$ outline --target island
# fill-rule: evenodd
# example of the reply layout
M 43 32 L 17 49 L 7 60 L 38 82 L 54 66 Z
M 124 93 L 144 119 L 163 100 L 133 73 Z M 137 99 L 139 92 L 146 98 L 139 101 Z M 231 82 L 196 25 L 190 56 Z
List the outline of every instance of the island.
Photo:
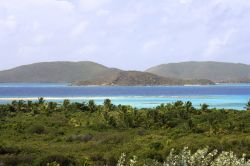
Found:
M 157 86 L 176 85 L 212 85 L 216 84 L 212 81 L 204 79 L 190 80 L 186 80 L 174 78 L 164 77 L 160 76 L 150 73 L 146 72 L 134 71 L 118 71 L 120 72 L 116 72 L 106 73 L 106 74 L 95 79 L 90 80 L 76 81 L 72 82 L 72 85 L 81 86 L 93 85 L 104 86 Z

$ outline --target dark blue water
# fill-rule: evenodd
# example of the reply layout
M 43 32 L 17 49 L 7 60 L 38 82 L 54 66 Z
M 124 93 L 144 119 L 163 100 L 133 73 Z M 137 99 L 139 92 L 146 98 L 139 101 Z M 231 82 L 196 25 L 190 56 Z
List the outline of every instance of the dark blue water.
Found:
M 110 98 L 116 104 L 129 104 L 138 107 L 154 107 L 162 103 L 166 103 L 173 102 L 177 100 L 192 101 L 197 108 L 202 103 L 208 103 L 211 107 L 222 108 L 244 109 L 246 103 L 250 97 L 250 84 L 224 84 L 212 86 L 159 86 L 155 87 L 151 86 L 146 87 L 142 86 L 131 87 L 111 86 L 88 86 L 84 87 L 68 86 L 65 84 L 0 84 L 0 103 L 4 103 L 9 102 L 14 99 L 26 99 L 35 100 L 39 97 L 44 97 L 48 100 L 61 101 L 64 99 L 69 99 L 80 102 L 93 99 L 98 103 L 102 103 L 105 98 Z

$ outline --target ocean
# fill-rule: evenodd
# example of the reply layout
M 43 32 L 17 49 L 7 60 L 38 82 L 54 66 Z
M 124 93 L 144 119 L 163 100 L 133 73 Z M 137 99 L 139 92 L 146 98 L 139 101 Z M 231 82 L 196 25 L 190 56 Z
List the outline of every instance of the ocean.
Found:
M 37 100 L 38 97 L 44 97 L 48 101 L 52 101 L 61 102 L 65 99 L 78 102 L 85 102 L 91 99 L 95 100 L 97 104 L 103 103 L 103 100 L 108 98 L 112 100 L 112 103 L 119 104 L 130 105 L 139 108 L 152 108 L 164 103 L 171 103 L 179 100 L 184 101 L 191 101 L 196 108 L 199 108 L 201 103 L 207 103 L 212 108 L 219 108 L 243 110 L 247 102 L 250 98 L 250 84 L 223 84 L 200 86 L 136 86 L 132 87 L 126 86 L 85 86 L 81 87 L 75 86 L 69 86 L 65 84 L 37 83 L 28 84 L 24 83 L 0 83 L 0 104 L 11 102 L 13 100 Z

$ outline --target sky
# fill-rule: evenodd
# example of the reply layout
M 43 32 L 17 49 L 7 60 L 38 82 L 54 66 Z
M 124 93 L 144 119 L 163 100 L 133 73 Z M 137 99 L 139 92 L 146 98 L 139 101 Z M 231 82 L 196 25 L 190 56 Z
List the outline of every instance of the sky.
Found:
M 186 61 L 220 61 L 250 64 L 250 0 L 20 0 L 0 0 L 0 70 L 8 69 L 16 66 L 38 62 L 51 61 L 92 61 L 103 64 L 107 66 L 130 70 L 144 70 L 155 65 L 166 63 Z

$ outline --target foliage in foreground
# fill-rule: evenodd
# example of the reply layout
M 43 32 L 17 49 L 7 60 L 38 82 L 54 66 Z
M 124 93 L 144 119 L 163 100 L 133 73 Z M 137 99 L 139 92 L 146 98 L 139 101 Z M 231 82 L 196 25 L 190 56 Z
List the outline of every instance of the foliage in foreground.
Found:
M 212 152 L 213 149 L 217 149 L 219 154 L 225 154 L 229 156 L 234 153 L 238 158 L 244 153 L 246 159 L 250 159 L 250 110 L 245 110 L 239 111 L 235 110 L 215 109 L 210 109 L 208 105 L 203 104 L 200 109 L 194 108 L 191 102 L 183 102 L 179 101 L 169 104 L 163 104 L 155 108 L 136 109 L 130 106 L 120 105 L 116 106 L 108 99 L 104 101 L 103 105 L 96 105 L 92 99 L 86 103 L 73 103 L 66 99 L 63 103 L 45 102 L 41 97 L 37 102 L 27 101 L 14 101 L 9 104 L 0 105 L 0 164 L 9 165 L 47 165 L 47 163 L 65 165 L 102 165 L 116 166 L 121 153 L 124 153 L 138 165 L 154 163 L 159 165 L 167 162 L 166 158 L 173 148 L 177 151 L 171 154 L 182 154 L 183 147 L 189 147 L 191 152 L 186 154 L 192 154 L 201 148 L 208 147 L 208 152 Z
M 161 163 L 155 160 L 150 160 L 145 162 L 143 166 L 250 166 L 250 160 L 246 159 L 244 153 L 241 158 L 238 158 L 232 151 L 228 152 L 224 151 L 218 154 L 218 150 L 214 150 L 209 152 L 209 149 L 207 148 L 197 150 L 196 152 L 192 154 L 190 150 L 186 147 L 178 154 L 174 154 L 174 149 L 172 149 L 170 153 L 167 157 L 165 161 Z M 137 161 L 137 157 L 135 156 L 127 161 L 126 159 L 126 155 L 123 153 L 118 161 L 117 166 L 132 166 L 136 165 Z

